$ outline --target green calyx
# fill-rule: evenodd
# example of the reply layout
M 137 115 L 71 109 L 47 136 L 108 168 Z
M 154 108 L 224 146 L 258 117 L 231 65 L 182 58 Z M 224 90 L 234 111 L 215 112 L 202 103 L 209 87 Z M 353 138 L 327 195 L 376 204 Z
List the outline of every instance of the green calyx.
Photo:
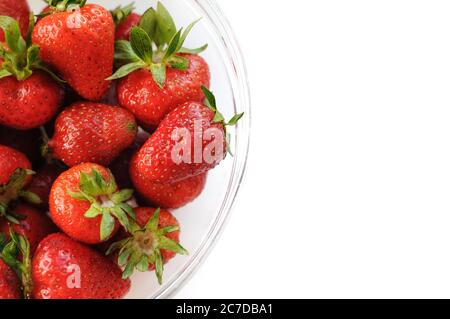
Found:
M 78 9 L 82 7 L 86 4 L 87 0 L 46 0 L 47 3 L 49 7 L 53 9 L 52 11 L 67 11 L 74 10 Z
M 67 189 L 67 193 L 72 197 L 78 200 L 84 201 L 88 201 L 92 204 L 84 216 L 87 218 L 95 218 L 101 215 L 100 239 L 103 241 L 107 240 L 112 234 L 116 224 L 116 219 L 128 232 L 131 228 L 131 224 L 130 220 L 134 220 L 135 216 L 133 208 L 126 203 L 133 196 L 133 190 L 129 189 L 125 189 L 119 191 L 113 175 L 110 171 L 108 181 L 106 181 L 100 173 L 94 169 L 90 174 L 81 172 L 80 177 L 79 192 L 73 192 Z
M 116 42 L 115 51 L 115 61 L 119 68 L 108 80 L 114 80 L 124 77 L 133 72 L 140 69 L 146 69 L 151 72 L 156 83 L 163 89 L 166 79 L 166 71 L 167 67 L 186 71 L 189 67 L 189 60 L 179 55 L 184 53 L 195 54 L 199 54 L 207 48 L 207 44 L 197 49 L 189 49 L 182 47 L 189 33 L 198 21 L 192 22 L 183 32 L 183 29 L 177 30 L 172 17 L 164 6 L 159 1 L 156 10 L 152 8 L 148 9 L 141 18 L 139 26 L 132 28 L 130 35 L 130 41 L 120 40 Z
M 157 209 L 154 214 L 143 228 L 139 227 L 136 223 L 132 223 L 131 236 L 116 243 L 112 244 L 106 254 L 109 255 L 118 250 L 118 263 L 120 267 L 124 267 L 123 278 L 126 279 L 132 275 L 135 269 L 141 272 L 147 272 L 150 265 L 154 265 L 156 274 L 159 284 L 163 282 L 164 263 L 161 251 L 162 249 L 174 252 L 183 255 L 188 255 L 187 250 L 174 240 L 169 239 L 166 235 L 180 230 L 178 226 L 172 226 L 161 228 L 158 227 L 159 219 L 160 209 Z
M 33 171 L 21 168 L 17 168 L 14 172 L 7 183 L 0 186 L 0 217 L 6 218 L 10 222 L 18 224 L 21 216 L 15 214 L 9 210 L 9 207 L 12 202 L 22 198 L 28 202 L 34 204 L 41 204 L 41 199 L 37 195 L 31 192 L 24 190 L 25 183 L 28 176 L 35 174 Z
M 213 121 L 215 123 L 222 123 L 226 135 L 227 145 L 227 151 L 232 157 L 233 155 L 230 148 L 230 135 L 227 131 L 227 127 L 231 126 L 235 126 L 244 115 L 244 113 L 237 114 L 232 117 L 227 123 L 222 113 L 218 109 L 215 96 L 209 89 L 203 86 L 201 88 L 206 98 L 205 101 L 205 105 L 209 107 L 213 111 L 215 115 Z
M 30 244 L 26 236 L 21 235 L 14 232 L 10 225 L 10 240 L 8 241 L 5 235 L 0 233 L 0 257 L 4 262 L 7 265 L 14 270 L 21 282 L 23 295 L 25 299 L 30 299 L 32 290 L 31 263 Z
M 59 82 L 64 82 L 55 75 L 42 61 L 39 56 L 40 50 L 39 46 L 31 43 L 31 36 L 34 26 L 35 21 L 33 15 L 30 15 L 30 20 L 28 33 L 25 40 L 21 35 L 20 28 L 18 22 L 12 18 L 7 16 L 0 16 L 0 28 L 3 29 L 5 36 L 6 49 L 0 43 L 0 57 L 4 60 L 0 67 L 0 78 L 11 76 L 15 76 L 17 80 L 21 81 L 26 79 L 31 76 L 34 70 L 41 70 L 46 72 L 53 78 Z
M 131 3 L 123 7 L 121 6 L 116 7 L 115 9 L 111 11 L 112 16 L 116 26 L 120 24 L 125 21 L 130 14 L 135 10 L 134 2 Z

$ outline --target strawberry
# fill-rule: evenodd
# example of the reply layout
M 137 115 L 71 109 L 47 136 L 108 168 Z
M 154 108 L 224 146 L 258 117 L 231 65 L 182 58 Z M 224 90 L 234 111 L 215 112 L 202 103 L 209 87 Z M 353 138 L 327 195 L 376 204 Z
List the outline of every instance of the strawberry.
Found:
M 24 187 L 30 183 L 33 172 L 31 170 L 31 164 L 24 154 L 11 148 L 0 145 L 0 217 L 4 217 L 11 222 L 18 224 L 19 222 L 14 213 L 9 210 L 9 205 L 20 197 L 22 197 L 33 203 L 40 203 L 40 199 L 36 195 L 31 192 L 24 190 Z
M 64 170 L 63 165 L 59 163 L 54 161 L 50 161 L 37 171 L 33 178 L 31 182 L 26 188 L 26 190 L 35 194 L 39 197 L 41 201 L 37 206 L 43 208 L 48 208 L 49 197 L 52 185 L 57 178 Z
M 119 266 L 124 267 L 123 278 L 129 278 L 136 269 L 142 272 L 156 269 L 156 275 L 160 284 L 162 284 L 164 265 L 177 254 L 187 255 L 189 253 L 179 243 L 180 230 L 178 221 L 169 211 L 150 208 L 136 208 L 136 222 L 132 226 L 131 235 L 122 240 L 115 243 L 111 246 L 107 253 L 109 255 L 119 250 L 118 259 Z
M 30 16 L 30 10 L 28 4 L 26 0 L 2 0 L 0 3 L 0 15 L 8 16 L 18 21 L 20 29 L 22 35 L 26 35 L 28 29 Z M 0 42 L 5 41 L 5 37 L 3 31 L 0 30 Z
M 133 115 L 128 111 L 123 108 L 89 102 L 79 102 L 64 110 L 58 117 L 55 126 L 55 133 L 48 145 L 54 157 L 61 160 L 70 167 L 87 162 L 97 163 L 103 165 L 108 165 L 124 150 L 132 144 L 137 133 L 137 125 Z
M 0 259 L 0 299 L 21 299 L 20 286 L 20 282 L 17 276 L 13 270 Z
M 50 77 L 57 78 L 48 69 L 39 58 L 40 47 L 31 43 L 29 35 L 25 41 L 21 36 L 18 22 L 10 17 L 0 16 L 0 26 L 5 31 L 7 48 L 0 47 L 0 57 L 3 61 L 0 68 L 0 119 L 0 124 L 13 128 L 22 130 L 26 130 L 39 127 L 47 122 L 55 115 L 63 100 L 63 90 L 61 86 Z M 30 33 L 34 26 L 30 25 Z
M 133 12 L 134 8 L 135 10 L 133 3 L 123 7 L 119 6 L 111 12 L 116 26 L 115 40 L 129 40 L 129 36 L 132 28 L 135 26 L 139 25 L 141 17 L 139 14 Z
M 119 299 L 124 297 L 128 292 L 130 288 L 130 281 L 121 278 L 121 270 L 111 261 L 103 256 L 98 252 L 89 247 L 77 242 L 63 234 L 58 233 L 50 235 L 41 242 L 32 261 L 33 297 L 37 299 Z
M 205 186 L 207 178 L 207 173 L 204 173 L 178 182 L 161 184 L 157 183 L 151 183 L 144 179 L 137 179 L 134 183 L 137 191 L 147 200 L 155 206 L 170 209 L 175 209 L 186 205 L 196 199 L 202 192 Z
M 101 6 L 94 4 L 83 5 L 87 1 L 74 1 L 80 4 L 76 8 L 73 3 L 66 1 L 58 1 L 52 14 L 46 16 L 38 21 L 32 35 L 33 42 L 41 47 L 40 55 L 42 59 L 57 70 L 62 77 L 84 98 L 89 100 L 98 101 L 102 99 L 108 90 L 109 84 L 105 79 L 111 75 L 113 70 L 114 50 L 114 22 L 110 12 Z M 53 6 L 55 1 L 49 0 L 49 4 Z
M 203 90 L 207 98 L 206 105 L 196 102 L 186 102 L 167 115 L 156 131 L 134 157 L 130 167 L 130 174 L 136 187 L 141 190 L 150 183 L 173 183 L 202 174 L 214 168 L 225 158 L 227 146 L 227 136 L 226 127 L 237 123 L 243 114 L 236 115 L 226 124 L 223 116 L 217 109 L 215 96 L 203 86 Z
M 38 210 L 31 206 L 24 204 L 19 204 L 13 210 L 14 214 L 20 217 L 19 224 L 13 224 L 12 227 L 16 233 L 27 237 L 30 243 L 30 253 L 33 254 L 41 240 L 51 233 L 55 232 L 55 227 L 49 218 L 45 214 L 45 213 Z M 5 219 L 0 222 L 0 233 L 7 235 L 6 238 L 8 238 L 10 224 Z
M 116 64 L 121 66 L 110 79 L 120 79 L 117 92 L 119 104 L 133 112 L 141 124 L 148 130 L 156 128 L 165 116 L 178 105 L 187 101 L 201 101 L 204 97 L 200 87 L 210 85 L 210 75 L 209 68 L 204 59 L 197 55 L 204 50 L 206 46 L 192 50 L 183 48 L 183 44 L 196 22 L 189 25 L 183 33 L 183 28 L 177 32 L 172 18 L 162 4 L 158 3 L 157 9 L 150 8 L 142 17 L 138 26 L 132 27 L 128 41 L 120 40 L 116 42 Z
M 91 163 L 85 163 L 74 167 L 61 174 L 54 183 L 51 190 L 49 203 L 51 218 L 59 228 L 74 239 L 87 244 L 97 244 L 106 241 L 114 235 L 119 228 L 119 223 L 129 230 L 129 218 L 134 219 L 133 209 L 126 202 L 131 198 L 133 191 L 128 189 L 119 191 L 114 178 L 109 170 L 99 165 Z

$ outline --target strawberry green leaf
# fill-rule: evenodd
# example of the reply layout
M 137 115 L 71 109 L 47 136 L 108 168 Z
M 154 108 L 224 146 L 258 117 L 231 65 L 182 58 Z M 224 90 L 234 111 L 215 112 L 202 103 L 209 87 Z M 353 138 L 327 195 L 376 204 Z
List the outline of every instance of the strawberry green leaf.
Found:
M 163 282 L 163 277 L 164 267 L 162 255 L 160 251 L 159 250 L 155 252 L 155 270 L 158 281 L 158 282 L 161 286 Z
M 13 75 L 12 73 L 4 69 L 2 70 L 0 70 L 0 79 L 3 78 Z
M 216 99 L 215 98 L 214 94 L 208 89 L 204 86 L 201 87 L 201 88 L 206 98 L 206 104 L 211 110 L 216 111 L 217 111 Z
M 111 235 L 114 229 L 115 225 L 115 220 L 113 216 L 108 212 L 107 211 L 103 211 L 102 213 L 102 217 L 100 229 L 100 239 L 103 241 L 109 238 Z
M 244 113 L 241 113 L 236 115 L 225 125 L 229 126 L 233 126 L 237 124 L 240 119 L 244 116 Z
M 12 18 L 7 16 L 0 16 L 0 28 L 2 28 L 5 34 L 5 41 L 9 49 L 14 52 L 19 54 L 25 51 L 26 45 L 25 40 L 21 37 L 20 28 L 18 22 Z
M 161 2 L 158 2 L 156 11 L 157 29 L 155 33 L 155 42 L 157 42 L 158 47 L 165 43 L 169 43 L 176 33 L 176 26 L 172 17 L 168 11 Z
M 23 295 L 25 299 L 30 299 L 33 286 L 31 271 L 31 263 L 30 244 L 26 236 L 15 233 L 12 227 L 10 226 L 9 234 L 10 238 L 9 243 L 3 235 L 0 241 L 0 258 L 12 269 L 13 269 L 21 282 Z
M 154 63 L 156 64 L 152 64 L 150 68 L 154 81 L 158 84 L 159 87 L 163 88 L 166 78 L 166 65 L 162 63 Z
M 208 48 L 208 44 L 206 44 L 201 47 L 195 49 L 191 49 L 183 47 L 177 52 L 179 53 L 183 53 L 195 55 L 199 54 L 206 50 Z
M 180 230 L 179 226 L 169 226 L 164 228 L 163 228 L 158 231 L 159 235 L 165 235 L 169 233 L 175 232 Z
M 177 49 L 180 41 L 182 29 L 181 29 L 177 32 L 176 32 L 170 41 L 167 49 L 164 55 L 163 60 L 164 61 L 168 60 L 171 56 L 177 52 Z
M 111 200 L 116 204 L 118 204 L 129 200 L 132 196 L 134 192 L 132 189 L 125 189 L 118 192 L 111 196 Z
M 154 215 L 150 218 L 145 226 L 145 229 L 149 230 L 154 232 L 155 231 L 158 229 L 158 225 L 160 212 L 160 208 L 158 208 L 154 213 Z
M 126 20 L 129 15 L 135 10 L 134 2 L 131 3 L 123 7 L 121 6 L 116 7 L 115 9 L 111 11 L 112 16 L 116 26 L 120 24 Z
M 182 34 L 180 39 L 178 43 L 178 47 L 177 47 L 176 51 L 179 52 L 183 46 L 185 41 L 187 38 L 187 37 L 193 28 L 201 19 L 199 19 L 195 21 L 188 25 Z
M 136 62 L 128 64 L 127 64 L 118 69 L 111 77 L 107 78 L 107 80 L 114 80 L 122 78 L 128 75 L 133 72 L 143 68 L 147 66 L 146 65 L 143 61 L 138 61 L 140 62 Z
M 187 70 L 189 67 L 189 60 L 183 57 L 179 56 L 174 56 L 170 58 L 168 62 L 169 62 L 170 67 L 180 70 Z
M 164 236 L 159 238 L 159 248 L 162 249 L 169 250 L 177 253 L 178 254 L 184 255 L 188 255 L 188 253 L 186 249 L 184 248 L 178 243 Z
M 120 65 L 137 62 L 141 61 L 140 57 L 133 51 L 133 47 L 129 41 L 122 40 L 118 40 L 115 44 L 115 60 L 116 64 Z
M 152 63 L 153 56 L 153 52 L 151 40 L 147 33 L 143 29 L 139 27 L 133 27 L 130 34 L 130 42 L 133 50 L 142 60 L 148 64 Z
M 156 19 L 157 14 L 155 10 L 153 8 L 149 8 L 142 16 L 140 20 L 139 27 L 143 29 L 150 37 L 150 38 L 154 39 L 155 37 L 156 30 L 157 26 L 157 17 Z

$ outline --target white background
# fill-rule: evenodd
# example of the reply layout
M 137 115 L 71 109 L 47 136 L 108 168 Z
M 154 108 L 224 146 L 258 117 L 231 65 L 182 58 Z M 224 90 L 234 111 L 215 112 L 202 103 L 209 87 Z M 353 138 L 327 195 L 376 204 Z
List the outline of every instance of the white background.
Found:
M 181 298 L 285 298 L 450 297 L 450 1 L 378 0 L 337 0 L 294 1 L 218 0 L 235 29 L 247 61 L 253 96 L 253 122 L 251 154 L 246 178 L 227 229 L 205 264 L 177 296 Z

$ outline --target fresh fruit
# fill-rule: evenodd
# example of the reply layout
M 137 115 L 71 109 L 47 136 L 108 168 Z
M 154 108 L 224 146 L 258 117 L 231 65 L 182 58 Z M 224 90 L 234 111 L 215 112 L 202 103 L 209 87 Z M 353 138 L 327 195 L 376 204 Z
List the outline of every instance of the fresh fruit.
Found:
M 63 234 L 58 233 L 50 235 L 41 242 L 32 261 L 33 297 L 37 299 L 119 299 L 125 296 L 128 292 L 130 288 L 130 281 L 121 278 L 121 270 L 110 260 L 91 248 L 77 242 Z
M 183 104 L 170 113 L 166 117 L 155 132 L 135 156 L 132 161 L 130 168 L 130 174 L 135 185 L 140 189 L 149 183 L 173 183 L 202 174 L 214 168 L 223 160 L 227 152 L 227 133 L 226 127 L 237 123 L 243 114 L 236 115 L 226 124 L 223 116 L 217 109 L 215 98 L 204 86 L 204 92 L 208 99 L 206 105 L 196 102 L 188 102 Z
M 204 96 L 200 88 L 202 85 L 209 86 L 210 82 L 209 68 L 204 59 L 197 55 L 191 55 L 185 54 L 183 55 L 189 62 L 189 66 L 187 70 L 180 70 L 172 68 L 167 69 L 165 86 L 162 89 L 155 81 L 151 73 L 147 70 L 139 70 L 132 73 L 119 81 L 118 86 L 118 98 L 119 104 L 132 112 L 143 126 L 150 130 L 157 127 L 167 114 L 182 103 L 188 101 L 202 101 Z
M 107 92 L 110 82 L 105 80 L 113 73 L 114 47 L 114 38 L 115 28 L 111 13 L 101 6 L 94 4 L 83 5 L 85 1 L 79 1 L 80 10 L 73 10 L 68 1 L 61 1 L 56 6 L 58 10 L 44 17 L 38 21 L 32 35 L 33 42 L 41 47 L 40 57 L 50 65 L 83 97 L 88 100 L 97 101 L 101 100 Z M 68 9 L 63 5 L 70 5 Z
M 210 82 L 209 68 L 206 62 L 196 54 L 204 50 L 206 46 L 192 50 L 183 48 L 183 44 L 196 22 L 189 25 L 183 33 L 183 28 L 177 32 L 172 18 L 162 4 L 158 3 L 157 9 L 150 8 L 142 17 L 138 27 L 133 27 L 130 33 L 130 42 L 122 40 L 116 42 L 116 64 L 121 66 L 110 79 L 120 79 L 118 86 L 118 100 L 121 105 L 133 112 L 142 125 L 149 130 L 156 128 L 165 116 L 179 104 L 189 101 L 201 101 L 204 97 L 200 88 L 202 85 L 209 86 Z
M 30 10 L 28 5 L 27 0 L 2 0 L 0 3 L 0 15 L 4 16 L 8 16 L 18 21 L 20 28 L 21 33 L 24 37 L 26 34 L 28 29 L 30 16 Z M 0 30 L 0 42 L 5 41 L 4 31 Z
M 48 208 L 49 197 L 52 185 L 57 178 L 64 170 L 64 165 L 59 163 L 55 161 L 50 161 L 37 171 L 30 183 L 26 188 L 26 190 L 37 195 L 42 202 L 36 205 L 41 208 Z
M 15 272 L 0 259 L 0 299 L 21 299 L 20 282 L 15 273 Z
M 161 184 L 148 182 L 148 180 L 142 179 L 137 179 L 134 183 L 137 191 L 148 201 L 155 206 L 170 209 L 175 209 L 186 205 L 196 199 L 202 192 L 205 186 L 207 178 L 207 173 L 204 173 L 178 182 Z M 142 181 L 145 184 L 141 184 Z
M 32 172 L 31 170 L 31 164 L 24 154 L 6 146 L 0 145 L 0 216 L 5 218 L 11 222 L 18 224 L 19 222 L 14 213 L 10 211 L 9 207 L 11 203 L 22 197 L 33 203 L 40 203 L 40 200 L 34 193 L 24 190 L 24 187 L 28 185 L 31 179 Z
M 17 281 L 11 279 L 13 284 L 11 287 L 15 293 L 16 290 L 16 283 L 19 282 L 19 288 L 22 294 L 25 299 L 30 299 L 32 290 L 31 269 L 31 261 L 30 244 L 26 236 L 15 233 L 11 227 L 9 230 L 9 241 L 4 233 L 0 233 L 0 262 L 3 261 L 5 265 L 15 272 L 15 274 Z M 12 274 L 8 272 L 9 277 Z
M 27 131 L 11 129 L 4 126 L 0 126 L 0 144 L 4 145 L 17 150 L 23 153 L 33 164 L 37 163 L 41 160 L 40 143 L 41 136 L 38 129 L 28 130 Z
M 125 229 L 129 229 L 129 219 L 134 219 L 133 209 L 126 203 L 132 196 L 133 191 L 128 189 L 119 191 L 114 178 L 109 170 L 99 165 L 91 163 L 85 163 L 74 167 L 61 174 L 54 183 L 50 195 L 50 215 L 55 224 L 68 235 L 81 242 L 88 244 L 97 244 L 106 241 L 114 235 L 119 228 L 119 222 Z
M 155 269 L 159 283 L 162 284 L 164 265 L 177 254 L 187 255 L 189 253 L 179 243 L 180 230 L 178 221 L 169 211 L 150 208 L 136 208 L 136 223 L 132 224 L 131 236 L 113 244 L 106 254 L 111 254 L 118 251 L 118 262 L 119 266 L 124 267 L 123 278 L 129 278 L 135 269 L 144 272 Z
M 19 224 L 10 224 L 15 233 L 25 236 L 29 240 L 30 246 L 30 252 L 32 256 L 40 241 L 50 234 L 55 232 L 55 227 L 47 215 L 43 212 L 27 204 L 19 204 L 13 209 L 14 215 L 19 216 Z M 8 234 L 9 234 L 10 223 L 5 220 L 0 220 L 0 233 L 7 235 L 6 238 L 9 238 Z
M 124 150 L 133 143 L 137 133 L 138 128 L 133 115 L 128 111 L 122 108 L 101 104 L 89 102 L 79 102 L 66 109 L 58 116 L 55 127 L 55 133 L 52 139 L 48 144 L 53 156 L 71 167 L 83 163 L 89 162 L 104 165 L 108 165 Z
M 129 36 L 132 28 L 135 26 L 139 25 L 141 17 L 139 14 L 133 12 L 134 8 L 135 9 L 133 4 L 130 4 L 124 7 L 119 6 L 111 12 L 116 26 L 115 40 L 129 40 Z
M 0 71 L 0 124 L 16 129 L 25 130 L 36 128 L 46 123 L 55 115 L 63 100 L 63 91 L 60 85 L 49 76 L 55 77 L 42 62 L 39 58 L 39 46 L 32 44 L 29 38 L 26 40 L 21 37 L 18 22 L 9 17 L 4 16 L 0 16 L 0 27 L 5 31 L 7 48 L 0 47 L 0 57 L 5 61 L 1 64 Z M 42 70 L 47 71 L 50 75 L 46 74 Z M 31 24 L 30 31 L 34 28 Z

